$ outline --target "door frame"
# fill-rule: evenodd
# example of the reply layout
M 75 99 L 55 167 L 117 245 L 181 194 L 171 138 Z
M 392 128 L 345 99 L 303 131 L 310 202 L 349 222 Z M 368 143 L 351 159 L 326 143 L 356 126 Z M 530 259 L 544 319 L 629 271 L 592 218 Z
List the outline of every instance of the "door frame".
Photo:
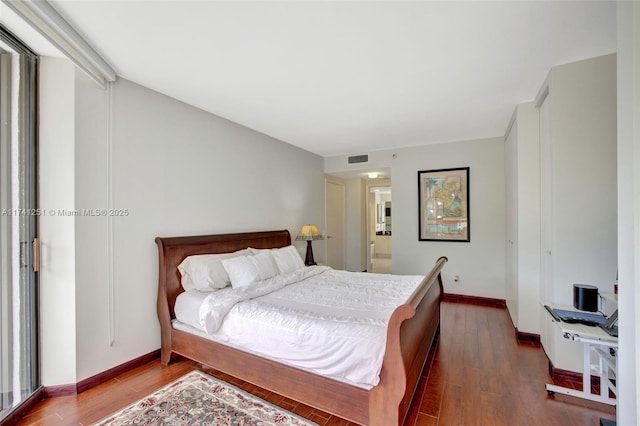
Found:
M 372 238 L 371 233 L 374 223 L 373 225 L 369 209 L 372 202 L 375 210 L 375 198 L 372 198 L 371 194 L 372 194 L 371 188 L 378 187 L 389 187 L 391 191 L 391 194 L 393 194 L 391 182 L 391 178 L 386 178 L 377 180 L 367 179 L 365 187 L 365 212 L 366 234 L 367 270 L 372 266 L 372 261 L 371 244 L 375 242 Z M 391 235 L 391 239 L 393 242 L 393 232 Z

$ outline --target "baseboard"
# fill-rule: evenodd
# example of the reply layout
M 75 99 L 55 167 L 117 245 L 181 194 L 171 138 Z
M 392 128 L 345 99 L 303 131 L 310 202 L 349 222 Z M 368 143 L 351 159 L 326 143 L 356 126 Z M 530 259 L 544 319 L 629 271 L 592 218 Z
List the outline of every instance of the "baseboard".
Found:
M 551 377 L 554 381 L 564 381 L 578 386 L 582 386 L 583 377 L 583 373 L 560 369 L 555 367 L 549 359 L 548 363 L 549 373 Z M 591 375 L 591 386 L 600 386 L 600 376 Z
M 7 426 L 16 424 L 35 407 L 38 403 L 44 399 L 44 392 L 43 388 L 38 388 L 33 394 L 20 404 L 4 418 L 0 419 L 0 426 Z
M 500 308 L 506 308 L 506 301 L 503 299 L 498 299 L 475 296 L 455 294 L 449 293 L 444 293 L 443 297 L 443 301 L 447 302 L 456 303 L 460 303 L 477 305 L 493 307 Z
M 515 328 L 516 335 L 516 339 L 520 341 L 527 341 L 537 343 L 541 343 L 541 339 L 539 334 L 530 333 L 526 332 L 522 332 Z
M 112 379 L 117 376 L 130 370 L 148 363 L 155 359 L 160 358 L 160 350 L 158 349 L 115 367 L 81 381 L 77 385 L 77 393 L 81 393 L 89 389 Z
M 74 395 L 81 393 L 89 389 L 114 378 L 130 370 L 148 363 L 155 359 L 160 358 L 160 350 L 158 349 L 105 371 L 74 384 L 70 384 L 54 386 L 48 386 L 44 388 L 43 397 L 46 398 Z
M 44 398 L 52 398 L 64 396 L 77 395 L 77 384 L 63 384 L 65 385 L 48 386 L 43 389 L 43 394 Z

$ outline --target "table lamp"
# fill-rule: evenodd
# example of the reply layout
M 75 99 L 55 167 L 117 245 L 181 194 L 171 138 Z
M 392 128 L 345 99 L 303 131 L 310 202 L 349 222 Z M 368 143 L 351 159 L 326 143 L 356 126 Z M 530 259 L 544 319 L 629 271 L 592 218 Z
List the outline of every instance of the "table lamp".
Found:
M 312 240 L 322 240 L 323 236 L 316 226 L 311 224 L 307 225 L 304 225 L 297 236 L 295 240 L 298 241 L 307 241 L 307 247 L 305 261 L 306 266 L 316 265 L 313 254 L 312 245 Z

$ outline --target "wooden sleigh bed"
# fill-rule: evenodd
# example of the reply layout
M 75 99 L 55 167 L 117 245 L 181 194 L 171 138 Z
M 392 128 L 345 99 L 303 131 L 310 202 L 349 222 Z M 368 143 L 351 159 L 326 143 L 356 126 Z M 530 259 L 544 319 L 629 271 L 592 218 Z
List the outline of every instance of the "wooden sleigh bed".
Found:
M 166 366 L 170 361 L 172 353 L 176 353 L 271 391 L 359 424 L 377 426 L 400 425 L 404 421 L 429 352 L 439 336 L 440 311 L 443 289 L 440 271 L 447 260 L 442 256 L 407 301 L 393 312 L 388 325 L 386 346 L 379 384 L 369 390 L 286 365 L 173 328 L 171 322 L 175 317 L 174 307 L 177 296 L 183 291 L 177 266 L 189 255 L 227 253 L 250 247 L 259 249 L 284 247 L 291 244 L 290 232 L 283 230 L 219 235 L 155 238 L 159 251 L 159 279 L 157 311 L 161 329 L 161 363 Z

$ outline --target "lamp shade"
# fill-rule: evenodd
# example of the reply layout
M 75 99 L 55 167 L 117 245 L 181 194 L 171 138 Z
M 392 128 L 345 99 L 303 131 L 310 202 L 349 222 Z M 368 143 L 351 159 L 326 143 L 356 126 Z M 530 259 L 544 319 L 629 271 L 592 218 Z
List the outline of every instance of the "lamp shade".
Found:
M 295 240 L 298 241 L 303 241 L 322 240 L 323 236 L 316 226 L 310 224 L 308 225 L 304 225 L 297 236 Z

